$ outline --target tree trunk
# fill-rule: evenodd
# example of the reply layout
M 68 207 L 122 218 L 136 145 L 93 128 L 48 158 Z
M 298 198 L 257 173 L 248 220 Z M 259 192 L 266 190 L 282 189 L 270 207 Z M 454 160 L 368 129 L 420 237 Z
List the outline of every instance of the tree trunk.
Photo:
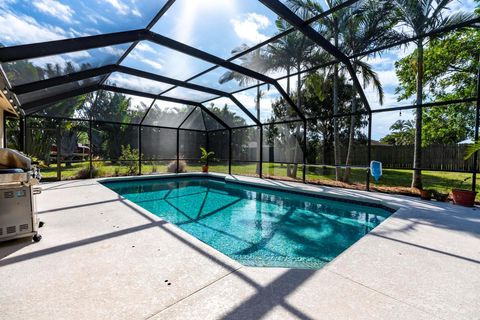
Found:
M 334 67 L 333 91 L 333 107 L 335 116 L 338 112 L 338 76 L 339 71 L 338 64 L 335 64 Z M 334 117 L 334 159 L 335 165 L 339 164 L 340 159 L 339 132 L 338 126 L 338 122 L 336 117 Z M 337 27 L 335 21 L 334 32 L 334 43 L 337 49 L 339 45 L 338 32 Z M 335 171 L 336 181 L 340 180 L 340 176 L 341 172 L 339 167 L 335 167 Z
M 419 39 L 417 47 L 417 68 L 416 91 L 417 91 L 416 102 L 417 107 L 416 110 L 415 131 L 414 152 L 414 157 L 413 164 L 414 168 L 422 168 L 422 156 L 421 152 L 422 142 L 422 128 L 423 112 L 421 106 L 422 106 L 423 92 L 423 39 Z M 414 170 L 412 178 L 412 182 L 411 187 L 422 189 L 422 183 L 421 170 Z
M 291 96 L 290 95 L 290 67 L 287 67 L 287 88 L 286 86 L 287 95 Z
M 351 161 L 351 155 L 353 147 L 355 128 L 355 115 L 351 115 L 350 120 L 349 140 L 348 141 L 347 153 L 345 163 L 346 166 L 343 177 L 343 181 L 348 183 L 349 181 L 350 174 L 351 170 L 349 166 Z M 355 96 L 354 95 L 351 107 L 351 111 L 352 113 L 356 112 L 356 107 L 357 101 Z
M 57 152 L 56 156 L 57 172 L 57 180 L 61 181 L 61 146 L 62 148 L 61 141 L 61 134 L 60 129 L 61 128 L 57 127 L 56 132 L 56 138 Z
M 334 123 L 334 164 L 336 165 L 340 163 L 340 141 L 338 124 L 338 120 L 336 117 L 333 119 Z M 334 67 L 334 77 L 333 90 L 334 100 L 333 98 L 334 103 L 333 107 L 334 115 L 338 114 L 338 67 L 336 64 Z M 335 167 L 335 177 L 337 181 L 340 180 L 340 176 L 341 172 L 339 167 Z
M 295 131 L 295 133 L 293 138 L 294 150 L 292 162 L 294 162 L 293 167 L 291 168 L 289 177 L 296 179 L 297 177 L 298 164 L 296 162 L 298 147 L 297 149 L 297 144 L 298 138 L 300 134 L 300 126 L 298 125 Z M 298 109 L 302 111 L 302 106 L 301 108 L 302 103 L 301 94 L 301 76 L 300 72 L 301 66 L 300 58 L 298 58 L 297 61 L 297 105 Z

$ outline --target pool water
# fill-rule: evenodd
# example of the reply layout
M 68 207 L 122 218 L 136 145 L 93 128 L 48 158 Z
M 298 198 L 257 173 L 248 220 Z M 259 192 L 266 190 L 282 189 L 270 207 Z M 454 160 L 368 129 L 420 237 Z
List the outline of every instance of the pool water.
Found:
M 191 177 L 185 178 L 140 180 L 105 182 L 104 185 L 131 201 L 160 217 L 176 225 L 205 243 L 247 266 L 303 268 L 320 268 L 333 259 L 383 221 L 391 214 L 390 210 L 363 205 L 256 187 L 213 179 Z

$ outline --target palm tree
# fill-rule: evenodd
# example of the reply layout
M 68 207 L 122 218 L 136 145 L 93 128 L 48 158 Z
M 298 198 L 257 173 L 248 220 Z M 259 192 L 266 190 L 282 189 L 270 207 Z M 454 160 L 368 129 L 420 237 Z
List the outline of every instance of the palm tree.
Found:
M 348 19 L 347 15 L 342 14 L 342 10 L 339 10 L 316 22 L 312 25 L 324 30 L 319 30 L 325 37 L 332 39 L 335 47 L 339 48 L 341 24 L 343 26 Z M 311 16 L 319 14 L 324 11 L 321 5 L 314 1 L 310 0 L 287 0 L 287 4 L 293 12 L 297 13 L 310 12 Z M 333 68 L 333 102 L 334 116 L 338 113 L 339 106 L 338 99 L 338 91 L 339 85 L 338 81 L 339 75 L 339 66 L 337 62 Z M 340 154 L 339 145 L 340 141 L 339 132 L 338 120 L 334 117 L 334 160 L 337 165 L 340 161 Z M 329 9 L 330 9 L 342 3 L 342 0 L 325 0 L 326 3 Z M 336 180 L 340 180 L 340 168 L 336 167 Z
M 424 46 L 428 41 L 423 35 L 434 30 L 467 21 L 473 17 L 472 15 L 463 13 L 456 13 L 446 16 L 445 13 L 449 10 L 448 6 L 453 0 L 394 0 L 398 13 L 398 18 L 402 25 L 408 28 L 411 33 L 419 39 L 414 41 L 416 48 L 416 95 L 415 128 L 414 155 L 413 166 L 417 169 L 413 172 L 411 188 L 422 188 L 421 170 L 418 169 L 422 167 L 421 147 L 422 137 L 422 125 L 423 115 L 422 111 L 423 89 L 423 78 L 424 72 L 423 68 L 424 52 Z
M 240 64 L 245 67 L 263 73 L 273 71 L 286 70 L 288 75 L 287 80 L 287 94 L 290 94 L 290 73 L 292 69 L 297 69 L 297 92 L 300 92 L 302 85 L 302 80 L 300 72 L 303 67 L 313 64 L 311 58 L 315 47 L 313 42 L 299 32 L 293 32 L 271 43 L 265 48 L 261 48 L 246 54 L 240 57 Z M 223 83 L 228 81 L 235 80 L 241 85 L 246 85 L 251 83 L 253 79 L 233 71 L 228 71 L 221 76 L 218 82 Z M 257 118 L 260 118 L 260 101 L 263 93 L 258 86 L 257 86 L 257 93 L 255 99 Z M 289 29 L 288 25 L 283 19 L 279 19 L 275 22 L 279 32 L 283 32 Z M 297 165 L 294 164 L 292 169 L 288 164 L 287 171 L 289 177 L 296 177 Z M 232 51 L 232 54 L 237 54 L 249 48 L 245 44 Z M 297 105 L 301 110 L 301 95 L 297 93 Z M 298 126 L 296 136 L 300 136 L 300 126 Z M 258 85 L 260 84 L 257 80 Z
M 272 69 L 271 65 L 264 51 L 265 50 L 258 49 L 251 52 L 245 54 L 239 57 L 241 67 L 242 66 L 254 70 L 260 73 L 265 73 Z M 257 91 L 255 99 L 255 104 L 257 119 L 260 120 L 260 100 L 264 93 L 260 90 L 260 82 L 246 75 L 233 71 L 227 71 L 218 80 L 221 85 L 229 81 L 237 81 L 240 86 L 246 86 L 256 82 L 257 86 Z M 232 55 L 236 55 L 240 53 L 249 49 L 249 47 L 245 44 L 244 44 L 232 50 Z
M 350 7 L 343 14 L 351 18 L 343 21 L 347 24 L 342 27 L 342 31 L 343 42 L 341 46 L 342 51 L 349 55 L 354 55 L 385 44 L 399 37 L 393 29 L 396 22 L 392 17 L 393 7 L 389 1 L 374 1 L 370 0 Z M 384 93 L 382 85 L 377 74 L 369 64 L 362 60 L 366 56 L 351 59 L 352 66 L 356 73 L 360 75 L 362 79 L 364 88 L 371 85 L 377 93 L 379 104 L 383 106 Z M 354 97 L 351 104 L 351 111 L 349 135 L 347 151 L 345 162 L 346 167 L 343 177 L 343 181 L 348 182 L 350 174 L 350 166 L 355 132 L 356 115 L 354 113 L 357 111 L 358 99 Z
M 393 7 L 386 1 L 366 1 L 335 12 L 313 24 L 321 34 L 333 41 L 335 46 L 347 55 L 364 52 L 374 47 L 382 45 L 391 40 L 396 35 L 393 31 L 394 21 L 390 18 Z M 355 72 L 361 75 L 364 87 L 372 85 L 378 94 L 380 104 L 383 104 L 383 89 L 377 74 L 373 70 L 371 66 L 361 59 L 365 57 L 358 57 L 351 60 Z M 333 69 L 333 102 L 334 116 L 338 113 L 340 107 L 338 98 L 339 90 L 339 76 L 348 74 L 345 65 L 334 64 Z M 323 8 L 310 0 L 288 0 L 289 5 L 294 12 L 310 11 L 312 16 L 323 12 Z M 350 165 L 355 130 L 356 116 L 352 114 L 357 111 L 358 100 L 355 95 L 352 100 L 349 136 L 345 166 Z M 338 119 L 334 118 L 334 160 L 336 165 L 340 163 L 340 146 L 339 123 Z M 338 5 L 343 1 L 336 0 L 326 0 L 327 4 L 330 9 Z M 347 167 L 342 180 L 348 181 L 351 170 Z M 341 180 L 340 175 L 341 169 L 336 167 L 336 179 Z
M 415 122 L 412 120 L 398 120 L 390 126 L 391 133 L 382 139 L 388 143 L 392 143 L 395 145 L 413 145 L 414 138 L 415 134 Z

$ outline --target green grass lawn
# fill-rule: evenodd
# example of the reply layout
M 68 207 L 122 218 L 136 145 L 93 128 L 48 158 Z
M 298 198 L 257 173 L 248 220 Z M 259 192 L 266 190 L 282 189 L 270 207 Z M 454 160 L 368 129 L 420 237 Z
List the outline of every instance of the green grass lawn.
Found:
M 461 187 L 466 189 L 471 188 L 471 174 L 463 173 L 422 171 L 423 179 L 424 189 L 433 189 L 443 193 L 449 193 L 451 189 Z M 335 169 L 331 167 L 324 168 L 312 167 L 307 167 L 306 181 L 313 183 L 319 183 L 329 185 L 336 185 L 361 189 L 365 189 L 366 170 L 360 169 L 352 169 L 348 185 L 344 183 L 339 184 L 335 179 Z M 402 170 L 384 169 L 382 176 L 377 183 L 371 177 L 371 187 L 380 191 L 404 193 L 412 193 L 410 186 L 412 174 L 412 170 Z M 64 180 L 81 178 L 79 171 L 83 170 L 83 178 L 88 178 L 88 173 L 89 161 L 74 163 L 67 168 L 64 163 L 61 167 L 61 179 Z M 94 162 L 94 165 L 99 166 L 99 177 L 121 176 L 128 175 L 128 166 L 123 166 L 119 164 L 113 164 L 110 162 Z M 292 179 L 287 177 L 287 165 L 263 163 L 263 177 Z M 167 172 L 167 166 L 170 161 L 160 161 L 156 162 L 148 162 L 142 165 L 142 174 L 158 174 Z M 255 176 L 257 173 L 257 164 L 253 163 L 246 164 L 232 164 L 232 174 L 243 175 L 250 175 Z M 45 181 L 57 179 L 57 170 L 56 165 L 51 165 L 50 167 L 41 169 L 42 176 Z M 208 168 L 212 172 L 228 173 L 228 165 L 222 164 L 213 164 Z M 197 172 L 201 171 L 201 165 L 196 163 L 194 164 L 187 164 L 186 172 Z M 300 164 L 297 169 L 297 179 L 301 181 L 302 175 L 302 167 Z M 469 178 L 466 182 L 462 182 L 465 178 Z M 480 196 L 476 198 L 480 200 Z M 480 189 L 480 182 L 478 186 Z

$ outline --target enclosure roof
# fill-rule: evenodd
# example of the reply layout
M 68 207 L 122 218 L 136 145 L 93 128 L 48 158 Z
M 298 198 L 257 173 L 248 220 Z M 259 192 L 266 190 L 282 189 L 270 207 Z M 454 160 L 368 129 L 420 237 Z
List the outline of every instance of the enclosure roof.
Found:
M 464 0 L 450 13 L 468 15 L 464 22 L 440 28 L 425 29 L 423 34 L 414 34 L 398 23 L 393 28 L 403 31 L 375 38 L 360 47 L 349 47 L 348 39 L 333 36 L 328 23 L 341 15 L 353 19 L 369 6 L 377 6 L 381 1 L 363 0 L 325 1 L 309 2 L 313 9 L 307 10 L 303 7 L 295 7 L 295 0 L 208 0 L 202 1 L 176 0 L 146 1 L 127 0 L 115 1 L 39 0 L 3 2 L 0 17 L 5 30 L 0 32 L 0 58 L 4 87 L 3 93 L 26 114 L 107 120 L 96 112 L 95 104 L 122 94 L 129 97 L 129 105 L 121 121 L 142 124 L 182 126 L 200 112 L 204 130 L 255 125 L 276 121 L 295 120 L 304 121 L 307 117 L 290 91 L 290 81 L 299 74 L 325 68 L 338 64 L 358 94 L 364 112 L 371 112 L 370 99 L 365 93 L 352 62 L 377 52 L 423 38 L 479 23 L 479 17 L 473 14 L 472 0 Z M 275 115 L 274 104 L 284 103 L 285 114 Z M 261 95 L 266 95 L 268 103 L 259 102 Z M 218 125 L 206 125 L 206 117 Z M 181 121 L 173 121 L 178 116 Z

